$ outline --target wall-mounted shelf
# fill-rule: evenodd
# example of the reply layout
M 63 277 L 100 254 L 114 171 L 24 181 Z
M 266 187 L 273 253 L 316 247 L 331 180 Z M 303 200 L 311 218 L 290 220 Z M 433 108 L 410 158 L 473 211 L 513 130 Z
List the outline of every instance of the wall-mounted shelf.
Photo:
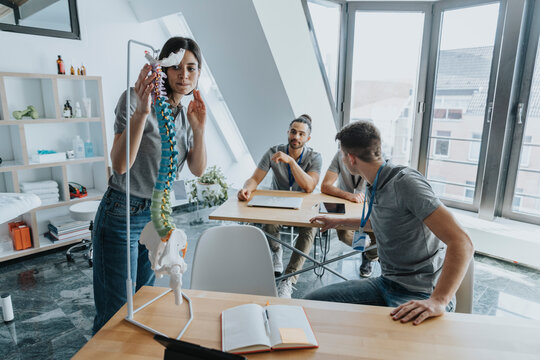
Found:
M 32 210 L 13 220 L 24 220 L 31 229 L 33 247 L 25 250 L 15 251 L 12 246 L 6 224 L 0 224 L 0 262 L 79 242 L 82 239 L 52 242 L 43 235 L 47 232 L 48 219 L 69 214 L 69 206 L 79 202 L 94 200 L 100 200 L 107 187 L 108 171 L 108 162 L 103 103 L 101 78 L 96 76 L 80 76 L 18 73 L 0 73 L 0 156 L 3 160 L 0 166 L 0 192 L 20 192 L 20 183 L 25 182 L 51 180 L 58 182 L 60 197 L 58 203 L 46 204 Z M 93 143 L 94 156 L 90 157 L 43 163 L 34 163 L 31 156 L 39 150 L 53 150 L 59 152 L 65 152 L 72 149 L 72 139 L 78 134 L 84 141 L 88 139 Z M 66 100 L 70 100 L 73 110 L 76 102 L 80 103 L 84 118 L 64 118 L 62 110 Z M 70 199 L 68 182 L 75 182 L 87 187 L 88 197 L 77 199 Z M 34 106 L 38 112 L 38 119 L 32 119 L 27 116 L 17 121 L 13 116 L 13 111 L 23 110 L 29 105 Z M 88 112 L 83 102 L 89 105 Z

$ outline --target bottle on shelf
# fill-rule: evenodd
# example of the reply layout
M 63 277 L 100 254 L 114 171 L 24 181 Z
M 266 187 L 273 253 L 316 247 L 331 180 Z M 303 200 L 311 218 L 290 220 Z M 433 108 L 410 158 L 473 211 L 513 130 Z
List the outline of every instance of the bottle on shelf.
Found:
M 71 75 L 75 75 L 75 70 L 73 66 L 74 65 L 71 65 L 70 72 Z
M 93 145 L 89 137 L 84 144 L 85 156 L 86 158 L 93 157 L 94 155 L 93 149 Z
M 78 101 L 75 103 L 74 116 L 76 118 L 82 118 L 82 112 L 81 107 L 79 102 Z
M 72 146 L 73 144 L 73 149 L 75 154 L 75 158 L 84 158 L 85 156 L 85 145 L 84 145 L 83 141 L 79 135 L 78 135 L 73 139 Z
M 85 76 L 86 74 L 86 69 L 84 65 L 82 63 L 81 66 L 81 75 Z
M 73 117 L 73 113 L 71 105 L 69 104 L 69 100 L 66 100 L 66 104 L 64 105 L 63 116 L 65 118 L 69 118 Z
M 65 69 L 64 62 L 61 57 L 61 55 L 58 55 L 57 63 L 58 73 L 59 74 L 65 74 Z

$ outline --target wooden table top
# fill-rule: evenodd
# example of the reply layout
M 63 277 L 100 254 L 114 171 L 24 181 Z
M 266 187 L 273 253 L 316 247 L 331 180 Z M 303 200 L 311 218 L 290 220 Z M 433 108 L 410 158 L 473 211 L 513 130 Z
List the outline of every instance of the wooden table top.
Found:
M 269 304 L 291 304 L 303 306 L 320 346 L 316 349 L 288 350 L 254 354 L 249 355 L 250 359 L 284 358 L 291 359 L 426 359 L 540 359 L 540 321 L 499 317 L 450 313 L 427 321 L 418 326 L 393 321 L 389 315 L 390 308 L 260 296 L 191 290 L 184 290 L 193 302 L 194 320 L 183 336 L 182 340 L 221 350 L 220 313 L 225 309 L 246 303 Z M 164 347 L 155 341 L 152 334 L 124 320 L 127 311 L 125 306 L 75 355 L 74 359 L 163 359 Z M 180 306 L 174 305 L 174 295 L 170 293 L 135 315 L 135 319 L 171 337 L 177 337 L 188 317 L 188 309 L 186 301 Z M 134 309 L 167 290 L 159 287 L 144 287 L 134 296 Z
M 344 199 L 320 193 L 309 193 L 288 191 L 270 190 L 257 190 L 252 193 L 252 197 L 256 195 L 276 196 L 285 197 L 302 197 L 303 201 L 300 209 L 287 209 L 256 207 L 247 207 L 248 201 L 240 201 L 235 197 L 231 197 L 210 215 L 208 219 L 217 220 L 221 220 L 268 224 L 276 224 L 303 227 L 322 227 L 318 224 L 313 224 L 308 221 L 313 217 L 319 215 L 319 209 L 317 205 L 321 202 L 345 203 L 345 214 L 333 214 L 327 216 L 338 217 L 360 217 L 362 210 L 362 203 L 354 203 Z M 349 228 L 352 230 L 357 230 L 357 228 Z

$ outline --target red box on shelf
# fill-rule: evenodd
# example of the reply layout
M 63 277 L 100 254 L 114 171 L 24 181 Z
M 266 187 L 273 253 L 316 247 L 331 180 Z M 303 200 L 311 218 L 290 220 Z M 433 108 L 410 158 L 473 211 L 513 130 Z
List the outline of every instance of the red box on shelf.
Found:
M 32 247 L 32 243 L 30 233 L 30 228 L 23 222 L 13 222 L 8 224 L 9 227 L 9 231 L 13 241 L 13 245 L 15 250 L 21 250 L 26 249 Z

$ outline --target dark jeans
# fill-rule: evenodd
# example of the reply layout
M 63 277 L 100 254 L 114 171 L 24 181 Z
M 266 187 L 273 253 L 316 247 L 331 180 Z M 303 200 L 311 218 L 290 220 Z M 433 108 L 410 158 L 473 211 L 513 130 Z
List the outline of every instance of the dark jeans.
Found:
M 428 299 L 431 294 L 422 292 L 413 292 L 408 290 L 404 287 L 397 283 L 381 276 L 378 277 L 359 280 L 351 280 L 326 286 L 318 289 L 306 295 L 305 299 L 337 302 L 370 305 L 396 307 L 411 300 L 421 300 Z M 453 312 L 455 309 L 455 297 L 446 307 L 446 312 Z
M 104 195 L 95 217 L 93 232 L 93 277 L 94 299 L 96 310 L 96 316 L 94 320 L 93 331 L 94 335 L 126 302 L 126 282 L 127 274 L 126 241 L 127 234 L 126 227 L 126 194 L 109 188 Z M 148 256 L 148 251 L 145 246 L 139 243 L 140 235 L 145 225 L 151 221 L 150 212 L 150 200 L 130 196 L 130 257 L 132 281 L 137 291 L 144 285 L 154 285 L 155 277 Z

